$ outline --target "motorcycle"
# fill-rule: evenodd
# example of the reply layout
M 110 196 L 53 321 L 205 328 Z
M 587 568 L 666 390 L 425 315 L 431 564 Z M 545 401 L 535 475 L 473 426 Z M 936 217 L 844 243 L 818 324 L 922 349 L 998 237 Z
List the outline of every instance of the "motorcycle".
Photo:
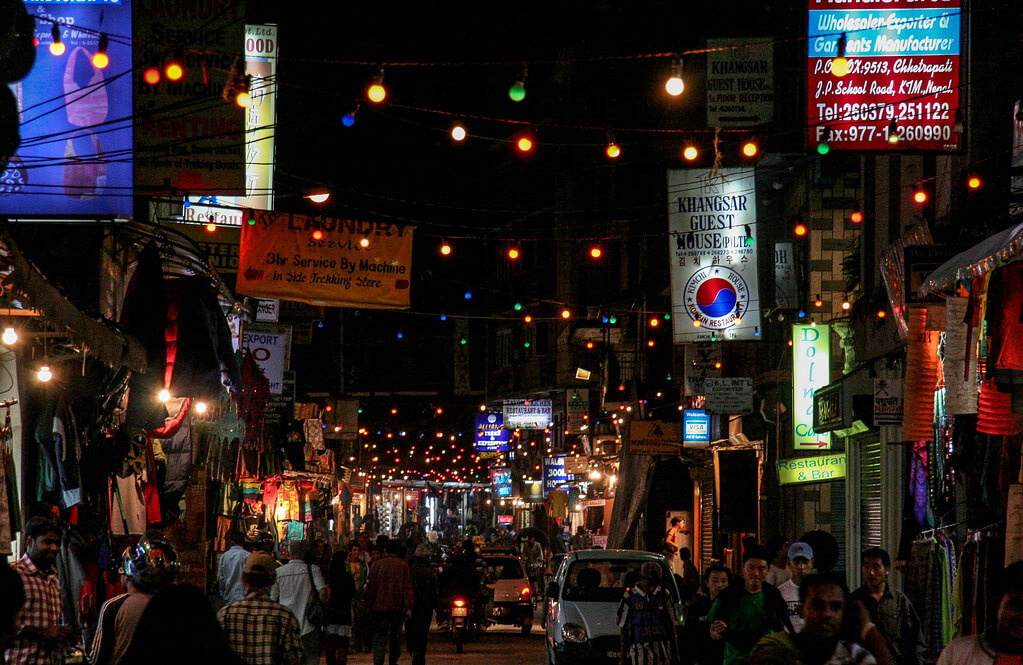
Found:
M 471 614 L 471 607 L 467 598 L 460 596 L 456 596 L 451 600 L 450 607 L 450 628 L 456 649 L 456 653 L 462 653 L 464 643 L 471 626 L 470 620 Z

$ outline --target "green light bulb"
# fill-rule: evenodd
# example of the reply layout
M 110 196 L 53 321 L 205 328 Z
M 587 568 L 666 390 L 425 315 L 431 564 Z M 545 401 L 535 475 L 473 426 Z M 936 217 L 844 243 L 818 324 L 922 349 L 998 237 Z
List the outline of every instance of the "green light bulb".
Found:
M 524 345 L 525 348 L 530 348 L 531 344 L 530 342 L 525 342 Z
M 467 344 L 467 339 L 465 338 L 461 338 L 460 340 L 460 344 L 463 345 Z
M 829 144 L 825 142 L 820 142 L 817 147 L 817 152 L 821 155 L 825 155 L 830 152 L 830 148 Z
M 671 315 L 666 313 L 663 318 L 665 319 L 663 320 L 669 320 L 671 319 Z
M 510 99 L 515 102 L 521 102 L 525 98 L 526 94 L 524 83 L 518 80 L 509 90 L 508 93 Z
M 514 306 L 515 311 L 521 311 L 523 306 L 522 305 L 521 303 L 515 303 Z
M 616 324 L 617 322 L 617 318 L 615 317 L 610 317 L 609 322 L 612 324 Z
M 256 224 L 256 220 L 253 218 L 248 218 L 247 220 L 247 224 L 250 225 L 254 225 Z

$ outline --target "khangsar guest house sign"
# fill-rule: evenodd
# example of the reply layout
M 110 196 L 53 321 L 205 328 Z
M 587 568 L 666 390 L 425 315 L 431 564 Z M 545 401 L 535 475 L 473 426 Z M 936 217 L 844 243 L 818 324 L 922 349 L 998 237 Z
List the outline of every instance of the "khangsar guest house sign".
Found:
M 957 150 L 960 136 L 955 130 L 955 112 L 959 108 L 961 0 L 810 0 L 808 28 L 808 139 L 811 147 L 826 142 L 830 148 L 852 150 Z M 848 74 L 837 77 L 835 65 L 843 41 Z

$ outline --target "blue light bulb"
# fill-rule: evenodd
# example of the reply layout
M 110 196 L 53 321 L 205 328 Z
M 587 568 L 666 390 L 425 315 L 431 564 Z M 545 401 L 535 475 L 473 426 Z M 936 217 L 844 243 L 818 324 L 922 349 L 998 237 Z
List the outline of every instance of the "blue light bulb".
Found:
M 350 113 L 346 113 L 342 118 L 342 125 L 345 127 L 352 127 L 355 123 L 355 116 Z
M 466 291 L 463 297 L 467 300 L 471 300 L 473 296 L 472 292 L 470 291 Z

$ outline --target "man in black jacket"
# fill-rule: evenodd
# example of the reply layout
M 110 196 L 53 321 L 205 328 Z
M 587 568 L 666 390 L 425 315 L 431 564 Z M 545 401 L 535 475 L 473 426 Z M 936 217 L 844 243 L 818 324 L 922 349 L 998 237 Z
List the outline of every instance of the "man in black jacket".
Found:
M 706 618 L 710 623 L 709 633 L 712 640 L 725 640 L 724 665 L 731 665 L 739 658 L 746 655 L 764 635 L 783 630 L 792 631 L 786 603 L 777 588 L 765 582 L 770 556 L 763 548 L 755 547 L 747 550 L 743 558 L 743 577 L 727 587 L 713 604 Z

